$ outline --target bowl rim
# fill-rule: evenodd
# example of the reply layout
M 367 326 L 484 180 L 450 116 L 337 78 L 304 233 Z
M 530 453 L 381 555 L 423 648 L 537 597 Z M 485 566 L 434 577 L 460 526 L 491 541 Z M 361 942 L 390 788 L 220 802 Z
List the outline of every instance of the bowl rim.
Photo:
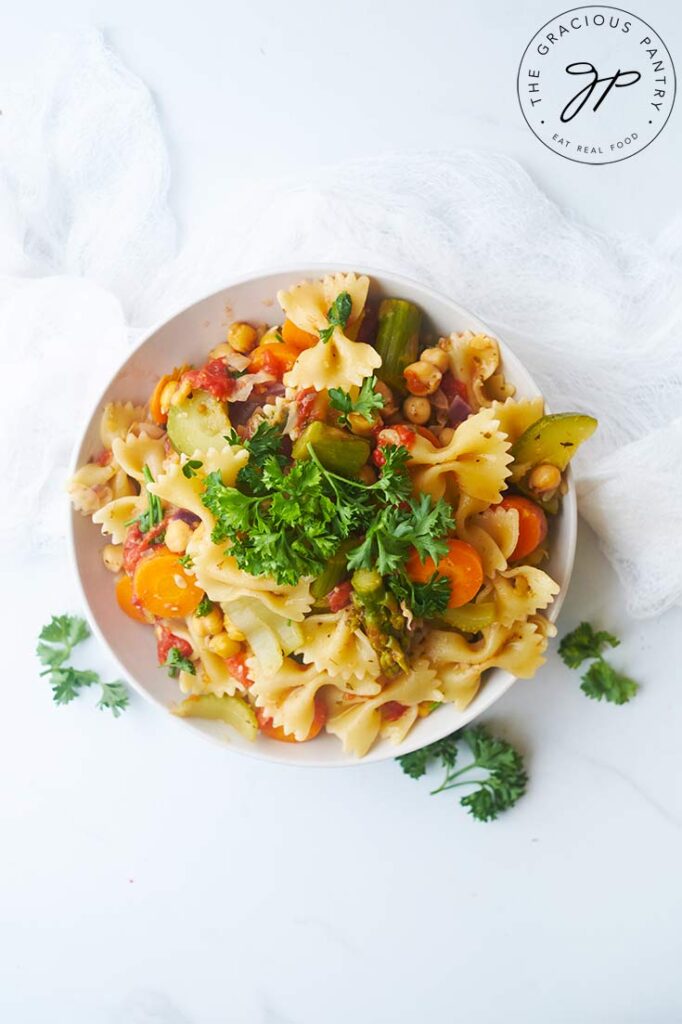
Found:
M 306 277 L 342 272 L 387 279 L 399 286 L 403 284 L 422 293 L 435 301 L 447 304 L 455 311 L 476 324 L 477 329 L 499 342 L 504 358 L 508 353 L 523 369 L 539 396 L 544 397 L 533 376 L 524 363 L 499 335 L 491 330 L 477 315 L 442 292 L 411 277 L 386 269 L 342 262 L 312 262 L 303 264 L 267 266 L 233 278 L 188 303 L 181 305 L 146 328 L 109 375 L 106 384 L 98 391 L 97 398 L 80 418 L 68 465 L 68 477 L 72 476 L 79 466 L 83 444 L 90 425 L 98 414 L 110 386 L 123 367 L 155 334 L 180 315 L 232 288 L 282 274 Z M 345 760 L 335 761 L 308 759 L 304 762 L 280 758 L 253 745 L 251 749 L 233 746 L 214 734 L 200 729 L 190 729 L 232 755 L 289 768 L 348 768 L 387 761 L 424 747 L 424 742 L 410 740 L 411 730 L 404 741 L 396 746 L 394 751 L 370 750 L 360 759 L 348 753 Z M 165 712 L 166 720 L 171 719 L 187 736 L 189 722 L 169 713 L 168 708 L 142 685 L 123 664 L 100 628 L 87 594 L 78 563 L 75 526 L 77 514 L 67 499 L 65 506 L 67 518 L 67 546 L 70 562 L 91 632 L 108 652 L 127 683 L 149 703 Z M 562 527 L 565 550 L 565 583 L 545 614 L 553 624 L 558 617 L 572 579 L 577 541 L 577 498 L 572 469 L 569 464 L 566 474 L 567 490 L 562 503 Z M 507 670 L 495 669 L 498 674 L 498 687 L 486 697 L 485 683 L 477 695 L 480 701 L 476 711 L 458 728 L 463 728 L 486 712 L 510 690 L 519 678 Z M 446 728 L 440 736 L 450 735 Z

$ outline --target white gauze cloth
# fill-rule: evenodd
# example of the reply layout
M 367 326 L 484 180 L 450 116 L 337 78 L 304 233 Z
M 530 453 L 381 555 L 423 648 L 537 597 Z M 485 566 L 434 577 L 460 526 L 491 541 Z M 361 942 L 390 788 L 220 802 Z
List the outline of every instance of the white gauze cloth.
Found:
M 27 87 L 5 90 L 0 156 L 0 334 L 5 385 L 6 496 L 0 515 L 4 549 L 51 549 L 62 543 L 65 523 L 63 486 L 69 452 L 75 442 L 84 411 L 144 327 L 235 277 L 266 266 L 321 261 L 373 266 L 402 273 L 437 288 L 476 313 L 520 355 L 554 409 L 591 412 L 599 418 L 600 428 L 576 460 L 581 508 L 619 574 L 633 615 L 650 616 L 682 601 L 682 425 L 678 418 L 682 395 L 682 222 L 674 223 L 652 243 L 636 237 L 599 235 L 565 215 L 541 193 L 518 164 L 504 156 L 457 151 L 366 161 L 321 169 L 298 182 L 270 180 L 231 188 L 207 223 L 193 222 L 178 250 L 175 221 L 167 203 L 169 163 L 160 125 L 148 90 L 93 33 L 56 39 L 51 57 Z

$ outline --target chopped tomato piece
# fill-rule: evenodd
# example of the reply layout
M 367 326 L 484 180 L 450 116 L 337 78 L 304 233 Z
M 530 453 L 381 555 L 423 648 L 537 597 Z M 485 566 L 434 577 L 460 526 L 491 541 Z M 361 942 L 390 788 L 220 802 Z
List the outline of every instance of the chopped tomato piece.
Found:
M 547 517 L 542 509 L 530 499 L 515 495 L 504 498 L 495 508 L 512 509 L 519 513 L 519 537 L 515 548 L 510 557 L 509 561 L 516 561 L 530 555 L 544 540 L 548 531 Z
M 125 572 L 132 576 L 141 558 L 161 543 L 166 529 L 167 524 L 165 520 L 145 533 L 140 532 L 138 522 L 133 523 L 127 532 L 123 547 L 123 567 Z
M 104 449 L 100 452 L 93 458 L 93 462 L 100 466 L 104 466 L 108 465 L 111 461 L 112 457 L 112 451 L 108 449 Z
M 335 612 L 347 606 L 350 602 L 352 591 L 352 586 L 350 581 L 345 581 L 333 588 L 329 594 L 328 600 L 330 611 Z
M 398 720 L 406 710 L 406 706 L 396 701 L 390 701 L 380 706 L 380 710 L 382 717 L 389 722 Z
M 474 598 L 483 583 L 483 570 L 481 558 L 475 548 L 466 542 L 453 538 L 447 541 L 448 551 L 436 565 L 430 556 L 423 564 L 416 549 L 413 550 L 406 564 L 406 570 L 409 577 L 416 582 L 427 583 L 435 571 L 450 580 L 451 592 L 448 607 L 455 608 L 466 604 Z
M 253 683 L 253 681 L 249 674 L 246 662 L 246 655 L 243 651 L 225 659 L 230 674 L 240 682 L 246 688 L 250 687 Z
M 221 359 L 214 359 L 208 361 L 204 366 L 197 370 L 192 370 L 185 374 L 183 380 L 189 382 L 192 389 L 207 391 L 220 401 L 228 400 L 236 388 L 236 383 L 226 363 Z
M 327 403 L 325 396 L 313 388 L 307 388 L 298 392 L 295 397 L 297 409 L 296 420 L 296 428 L 302 430 L 310 422 L 314 420 L 321 420 L 325 418 Z
M 159 626 L 157 636 L 157 658 L 159 666 L 165 664 L 169 651 L 173 648 L 177 648 L 181 656 L 186 658 L 190 658 L 193 652 L 192 645 L 186 640 L 177 636 L 164 626 Z
M 454 377 L 451 371 L 446 371 L 441 380 L 440 388 L 449 400 L 451 400 L 458 396 L 467 403 L 468 397 L 466 384 L 462 381 Z

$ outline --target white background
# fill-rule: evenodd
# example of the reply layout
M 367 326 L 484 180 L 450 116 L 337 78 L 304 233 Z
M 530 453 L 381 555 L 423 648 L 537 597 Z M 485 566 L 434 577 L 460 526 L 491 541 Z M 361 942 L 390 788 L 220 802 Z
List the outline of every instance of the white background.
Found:
M 526 753 L 532 782 L 529 793 L 514 811 L 488 826 L 471 821 L 451 794 L 429 798 L 427 781 L 409 781 L 394 763 L 328 772 L 282 769 L 241 760 L 188 734 L 137 698 L 119 721 L 93 710 L 91 697 L 57 710 L 31 654 L 38 628 L 53 613 L 78 607 L 67 559 L 33 564 L 7 584 L 11 634 L 5 637 L 0 725 L 3 818 L 0 842 L 0 1019 L 8 1024 L 257 1024 L 401 1024 L 414 1021 L 671 1024 L 682 1020 L 680 957 L 682 787 L 680 783 L 680 612 L 646 624 L 628 621 L 617 582 L 586 527 L 581 528 L 576 576 L 560 620 L 560 634 L 587 617 L 624 637 L 612 660 L 642 682 L 641 694 L 624 709 L 587 701 L 577 678 L 553 656 L 535 681 L 518 683 L 488 717 Z M 272 164 L 292 171 L 349 156 L 473 146 L 516 156 L 552 198 L 593 227 L 655 236 L 679 209 L 680 105 L 656 143 L 631 160 L 605 168 L 576 165 L 548 152 L 530 133 L 518 109 L 514 77 L 524 46 L 540 25 L 561 10 L 560 2 L 381 3 L 242 3 L 31 0 L 5 12 L 0 48 L 4 79 L 40 60 L 49 30 L 96 25 L 155 92 L 174 162 L 171 202 L 185 226 L 237 179 Z M 682 67 L 682 17 L 674 1 L 640 2 L 633 11 L 652 23 Z M 92 641 L 82 658 L 107 674 L 112 667 Z

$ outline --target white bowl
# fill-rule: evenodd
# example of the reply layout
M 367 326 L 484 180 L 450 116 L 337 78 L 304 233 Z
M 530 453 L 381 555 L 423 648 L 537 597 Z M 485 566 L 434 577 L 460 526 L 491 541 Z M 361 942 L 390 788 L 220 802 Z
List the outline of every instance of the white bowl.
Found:
M 100 551 L 104 541 L 99 528 L 77 513 L 71 514 L 71 542 L 73 558 L 93 629 L 118 662 L 124 675 L 141 694 L 166 712 L 168 720 L 217 740 L 228 749 L 273 762 L 314 766 L 340 766 L 388 759 L 433 742 L 470 722 L 497 701 L 512 685 L 516 677 L 500 669 L 489 670 L 477 696 L 463 712 L 445 704 L 433 714 L 417 722 L 400 747 L 380 740 L 361 762 L 344 752 L 337 737 L 322 735 L 310 743 L 288 744 L 261 737 L 251 744 L 222 723 L 172 717 L 167 710 L 180 697 L 177 685 L 157 664 L 153 630 L 126 617 L 117 607 L 111 574 L 103 567 Z M 333 270 L 353 270 L 370 276 L 372 298 L 389 296 L 410 299 L 422 309 L 427 329 L 439 334 L 468 330 L 492 334 L 482 322 L 448 298 L 409 279 L 367 268 L 333 265 L 312 266 L 275 271 L 237 281 L 193 304 L 150 332 L 125 361 L 95 404 L 73 456 L 73 470 L 99 450 L 98 428 L 103 405 L 110 400 L 145 402 L 160 374 L 184 362 L 203 363 L 209 349 L 225 339 L 226 325 L 230 320 L 267 321 L 280 317 L 275 293 L 305 278 L 315 278 Z M 559 515 L 551 523 L 551 555 L 548 570 L 562 589 L 549 611 L 549 617 L 555 620 L 568 587 L 574 560 L 577 520 L 575 492 L 569 472 L 569 487 Z M 505 375 L 522 398 L 540 395 L 539 389 L 517 357 L 500 341 Z

